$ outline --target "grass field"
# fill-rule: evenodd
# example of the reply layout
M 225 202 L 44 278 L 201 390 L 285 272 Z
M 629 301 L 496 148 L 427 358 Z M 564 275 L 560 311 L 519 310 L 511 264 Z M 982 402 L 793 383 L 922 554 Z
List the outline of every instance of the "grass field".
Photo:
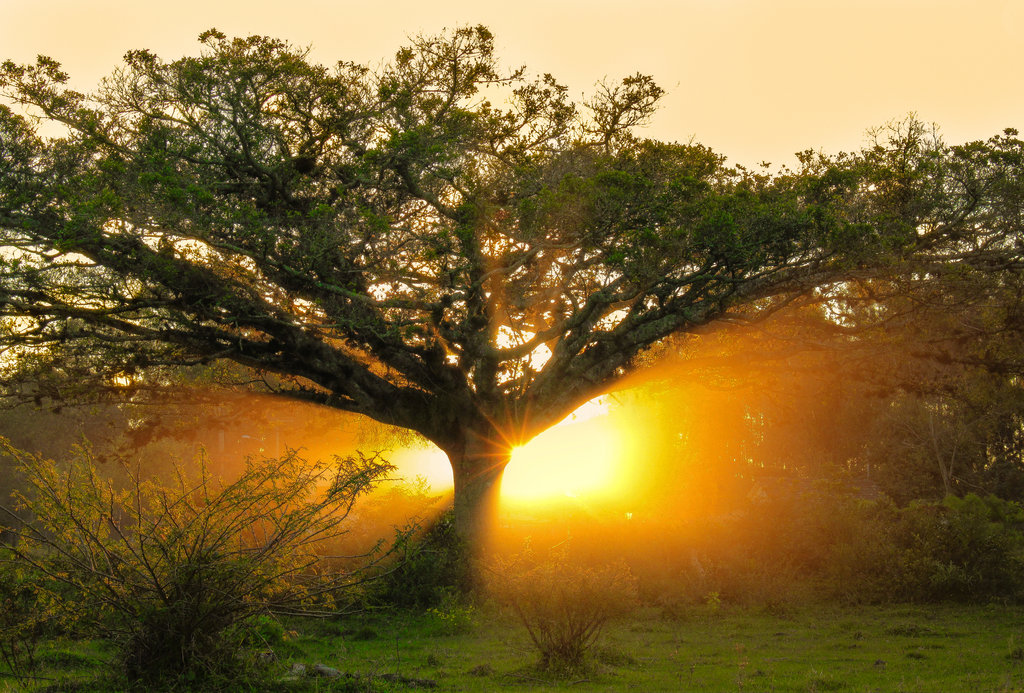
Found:
M 441 691 L 838 691 L 1024 691 L 1024 609 L 1017 607 L 922 606 L 834 608 L 824 607 L 771 610 L 707 606 L 673 611 L 641 610 L 609 627 L 594 651 L 587 671 L 567 679 L 555 679 L 535 670 L 536 657 L 524 630 L 507 615 L 477 611 L 470 626 L 460 622 L 454 635 L 452 621 L 433 613 L 419 616 L 365 615 L 343 621 L 293 621 L 274 649 L 279 659 L 266 690 L 365 691 L 418 690 L 430 685 Z M 100 643 L 50 641 L 40 649 L 41 678 L 28 685 L 5 680 L 6 690 L 102 690 L 114 687 L 104 675 L 107 651 Z M 317 663 L 360 676 L 335 679 L 287 675 L 294 664 L 303 663 L 310 672 Z

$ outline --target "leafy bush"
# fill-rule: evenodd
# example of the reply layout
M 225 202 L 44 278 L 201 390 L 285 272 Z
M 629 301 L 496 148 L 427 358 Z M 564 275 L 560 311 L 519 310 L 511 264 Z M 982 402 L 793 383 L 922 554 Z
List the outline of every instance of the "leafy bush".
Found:
M 437 632 L 442 635 L 456 635 L 468 633 L 472 630 L 476 622 L 476 608 L 470 604 L 465 603 L 463 596 L 453 590 L 443 597 L 439 605 L 428 609 L 427 613 L 435 620 Z
M 950 496 L 940 502 L 916 502 L 901 511 L 893 538 L 898 551 L 897 574 L 891 577 L 904 598 L 918 601 L 944 599 L 967 601 L 997 598 L 1016 600 L 1024 591 L 1024 538 L 1018 528 L 1024 518 L 1024 513 L 1018 504 L 992 497 L 982 498 L 972 493 L 962 498 Z
M 416 608 L 421 609 L 441 606 L 452 598 L 452 594 L 465 594 L 469 587 L 469 568 L 465 546 L 455 531 L 453 514 L 449 512 L 443 515 L 422 533 L 400 535 L 394 546 L 394 565 L 377 584 L 375 599 L 380 604 L 402 608 Z
M 249 460 L 246 469 L 234 483 L 219 483 L 201 466 L 197 479 L 190 480 L 180 469 L 175 483 L 166 485 L 127 472 L 129 483 L 120 489 L 99 473 L 88 449 L 82 447 L 63 465 L 18 451 L 4 441 L 4 450 L 19 461 L 30 490 L 20 498 L 33 517 L 19 529 L 20 541 L 11 549 L 21 564 L 45 573 L 50 580 L 42 585 L 55 613 L 70 618 L 83 631 L 115 640 L 124 672 L 130 680 L 182 679 L 194 686 L 237 674 L 247 643 L 245 629 L 259 613 L 308 607 L 318 598 L 329 607 L 332 595 L 352 581 L 352 574 L 326 571 L 317 545 L 344 532 L 344 521 L 355 499 L 391 470 L 391 465 L 375 456 L 339 458 L 330 463 L 304 461 L 292 451 L 280 459 Z
M 527 553 L 514 563 L 498 568 L 495 585 L 497 596 L 508 601 L 527 630 L 531 640 L 540 654 L 540 669 L 559 675 L 570 675 L 584 669 L 586 653 L 595 643 L 609 620 L 626 612 L 635 606 L 637 597 L 636 582 L 623 564 L 591 566 L 570 562 L 565 551 L 554 553 L 548 560 L 537 562 Z
M 238 624 L 241 635 L 246 645 L 258 648 L 274 648 L 284 641 L 285 629 L 281 622 L 271 614 L 261 614 L 249 618 L 244 622 Z
M 37 594 L 36 583 L 41 576 L 27 567 L 12 559 L 12 553 L 7 549 L 0 549 L 0 659 L 13 676 L 20 678 L 28 676 L 35 668 L 37 647 L 48 626 L 47 619 Z

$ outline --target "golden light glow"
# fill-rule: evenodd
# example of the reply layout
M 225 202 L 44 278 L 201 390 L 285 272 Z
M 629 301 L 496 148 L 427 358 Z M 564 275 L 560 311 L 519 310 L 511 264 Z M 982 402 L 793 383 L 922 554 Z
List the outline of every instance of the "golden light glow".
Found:
M 514 451 L 502 480 L 501 495 L 503 504 L 516 506 L 529 505 L 568 498 L 586 500 L 614 498 L 628 483 L 627 462 L 630 450 L 630 426 L 625 416 L 613 409 L 608 399 L 603 397 L 588 402 L 565 419 Z M 433 493 L 443 493 L 452 488 L 452 471 L 446 455 L 434 447 L 399 449 L 388 455 L 403 479 L 425 478 Z
M 426 480 L 432 492 L 443 492 L 453 488 L 453 479 L 452 470 L 448 459 L 444 452 L 432 446 L 428 447 L 400 449 L 385 456 L 396 466 L 398 475 L 404 479 L 410 481 L 420 477 Z
M 586 404 L 564 420 L 514 451 L 502 481 L 502 498 L 504 502 L 515 504 L 557 499 L 593 497 L 613 495 L 622 479 L 621 460 L 625 449 L 626 431 L 615 424 L 607 401 L 600 398 Z

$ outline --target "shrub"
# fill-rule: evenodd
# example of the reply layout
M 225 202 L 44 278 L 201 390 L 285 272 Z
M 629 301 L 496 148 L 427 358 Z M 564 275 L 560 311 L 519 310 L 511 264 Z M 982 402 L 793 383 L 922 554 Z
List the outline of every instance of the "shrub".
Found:
M 904 598 L 915 600 L 953 599 L 963 601 L 974 601 L 993 598 L 1018 599 L 1024 590 L 1024 539 L 1018 529 L 1022 518 L 1020 505 L 993 497 L 983 498 L 970 493 L 963 498 L 950 496 L 940 503 L 917 501 L 901 512 L 894 539 L 899 549 L 899 573 L 895 577 Z
M 14 449 L 4 441 L 5 451 L 19 461 L 30 490 L 20 498 L 33 517 L 19 529 L 20 540 L 12 550 L 21 564 L 46 573 L 50 582 L 42 584 L 53 610 L 72 619 L 83 631 L 115 640 L 125 675 L 131 680 L 184 679 L 194 685 L 231 676 L 238 671 L 246 646 L 245 628 L 258 614 L 307 607 L 316 599 L 328 599 L 352 580 L 351 574 L 326 572 L 317 544 L 344 532 L 343 522 L 356 498 L 391 470 L 391 465 L 377 457 L 354 456 L 329 463 L 304 461 L 292 451 L 280 459 L 249 460 L 243 473 L 234 483 L 219 483 L 202 464 L 197 478 L 190 481 L 180 469 L 176 481 L 167 485 L 142 479 L 126 470 L 128 484 L 121 489 L 99 474 L 88 449 L 80 447 L 64 466 Z
M 427 612 L 435 622 L 437 632 L 442 635 L 458 635 L 471 632 L 476 623 L 476 609 L 470 604 L 466 604 L 463 596 L 453 590 L 442 598 L 438 606 L 430 608 Z
M 609 620 L 626 612 L 635 605 L 637 596 L 636 583 L 627 568 L 621 564 L 592 567 L 570 562 L 564 551 L 556 553 L 547 560 L 536 563 L 528 553 L 515 562 L 497 569 L 496 587 L 497 597 L 508 600 L 540 655 L 540 669 L 559 675 L 570 675 L 584 668 L 586 653 L 595 643 Z
M 441 606 L 456 596 L 469 592 L 469 571 L 466 548 L 455 531 L 453 514 L 449 511 L 420 534 L 401 534 L 394 545 L 394 565 L 377 584 L 375 599 L 380 604 L 411 609 L 422 609 Z
M 13 559 L 9 549 L 0 548 L 0 659 L 14 677 L 21 678 L 28 676 L 35 668 L 37 647 L 48 626 L 46 615 L 39 602 L 36 585 L 41 576 Z

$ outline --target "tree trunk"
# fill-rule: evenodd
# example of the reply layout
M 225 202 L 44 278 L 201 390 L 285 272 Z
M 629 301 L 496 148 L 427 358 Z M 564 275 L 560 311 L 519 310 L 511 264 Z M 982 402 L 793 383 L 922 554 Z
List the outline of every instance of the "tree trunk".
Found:
M 453 469 L 454 491 L 454 516 L 455 530 L 473 555 L 479 554 L 496 519 L 502 474 L 510 458 L 511 450 L 507 445 L 499 444 L 468 433 L 465 443 L 458 448 L 446 451 Z

